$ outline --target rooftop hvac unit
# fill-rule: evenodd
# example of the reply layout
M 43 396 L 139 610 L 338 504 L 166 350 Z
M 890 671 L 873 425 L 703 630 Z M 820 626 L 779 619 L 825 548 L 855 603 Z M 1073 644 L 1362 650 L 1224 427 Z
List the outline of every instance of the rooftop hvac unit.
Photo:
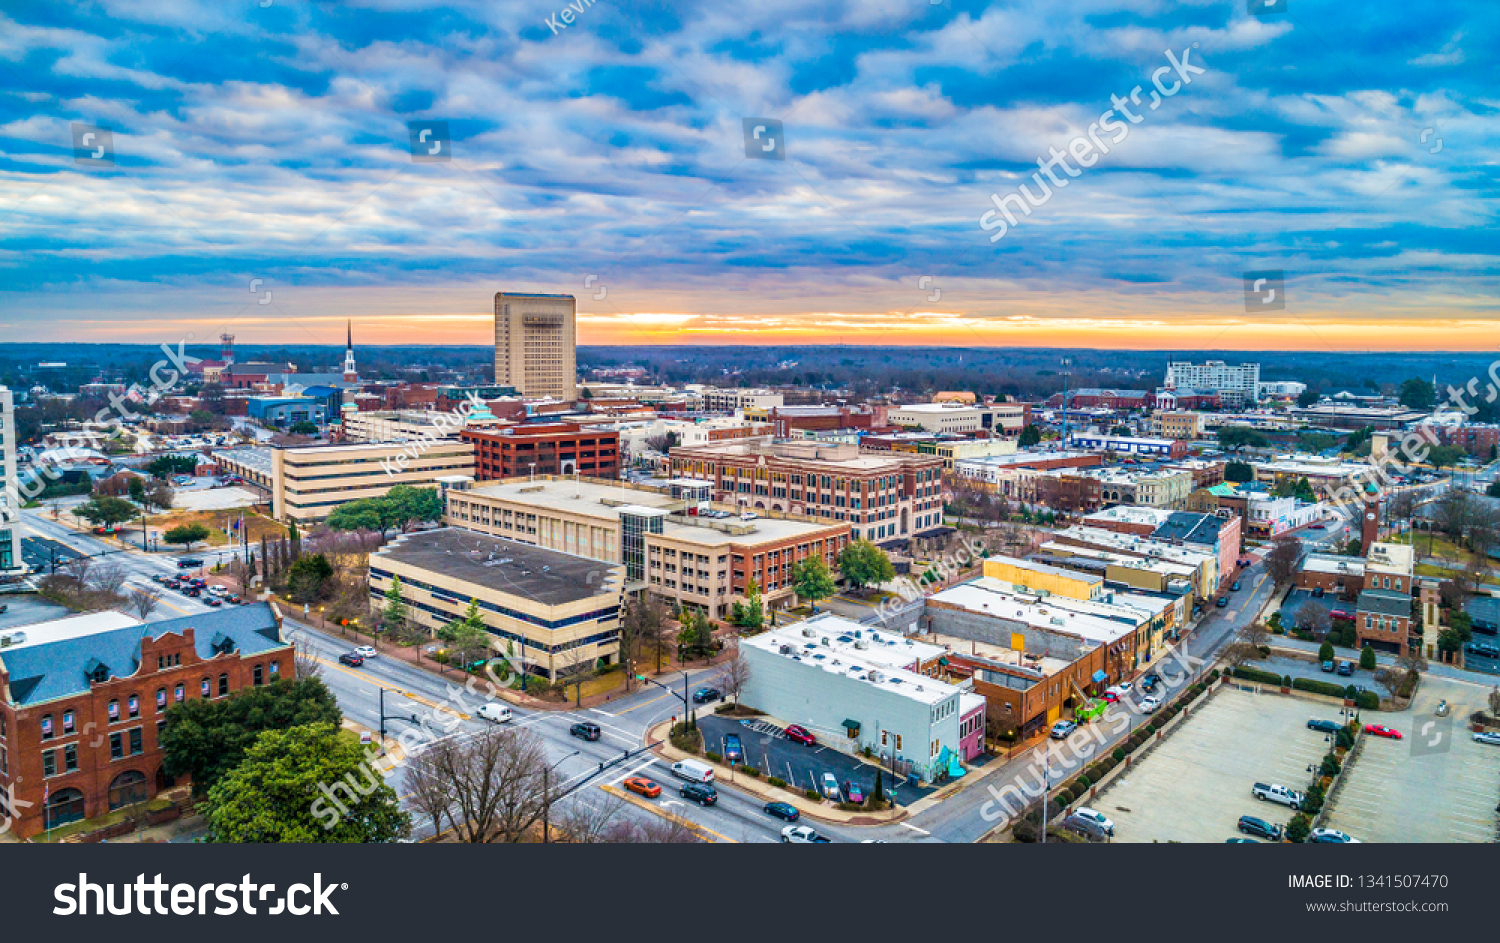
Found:
M 868 648 L 868 643 L 862 640 L 855 640 L 854 647 L 859 650 L 864 650 Z
M 804 628 L 802 631 L 802 635 L 805 637 L 812 638 L 816 636 L 816 634 L 814 630 L 810 628 Z
M 0 648 L 8 647 L 25 643 L 27 637 L 24 631 L 11 632 L 0 636 Z
M 793 652 L 793 648 L 789 645 L 782 644 L 779 648 L 779 653 L 785 655 L 791 654 Z
M 831 640 L 826 636 L 820 639 L 821 644 L 825 647 L 831 647 Z
M 869 671 L 868 680 L 874 683 L 878 683 L 883 680 L 883 676 L 877 671 Z

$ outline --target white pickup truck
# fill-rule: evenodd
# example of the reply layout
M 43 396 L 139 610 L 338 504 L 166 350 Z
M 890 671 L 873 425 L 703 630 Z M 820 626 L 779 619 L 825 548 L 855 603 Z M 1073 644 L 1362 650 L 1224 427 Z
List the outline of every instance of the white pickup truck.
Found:
M 831 843 L 830 839 L 820 835 L 812 827 L 792 825 L 782 829 L 781 838 L 782 843 Z
M 1273 801 L 1287 806 L 1294 809 L 1300 809 L 1305 800 L 1304 794 L 1278 784 L 1255 783 L 1251 790 L 1255 797 L 1263 801 Z

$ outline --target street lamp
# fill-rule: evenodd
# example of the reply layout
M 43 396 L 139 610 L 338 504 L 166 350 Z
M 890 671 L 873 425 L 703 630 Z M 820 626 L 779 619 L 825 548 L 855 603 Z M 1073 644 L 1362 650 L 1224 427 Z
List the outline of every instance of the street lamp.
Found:
M 549 783 L 551 772 L 568 759 L 578 755 L 581 751 L 575 750 L 545 770 L 543 775 L 544 781 L 543 793 L 544 797 L 544 810 L 543 815 L 544 831 L 543 844 L 550 842 L 550 824 L 549 819 L 552 800 Z

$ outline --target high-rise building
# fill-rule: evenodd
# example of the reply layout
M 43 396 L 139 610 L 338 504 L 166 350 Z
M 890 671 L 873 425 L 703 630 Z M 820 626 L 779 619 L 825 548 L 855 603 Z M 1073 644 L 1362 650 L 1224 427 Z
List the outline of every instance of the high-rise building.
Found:
M 1183 390 L 1212 390 L 1238 404 L 1256 402 L 1259 396 L 1260 376 L 1260 363 L 1247 363 L 1232 365 L 1212 360 L 1201 365 L 1188 362 L 1169 362 L 1163 384 L 1168 391 Z
M 19 571 L 23 566 L 20 543 L 20 516 L 21 500 L 19 485 L 12 392 L 7 388 L 0 385 L 0 485 L 4 486 L 0 493 L 0 574 Z
M 495 384 L 513 387 L 525 397 L 550 397 L 569 402 L 576 401 L 576 301 L 573 295 L 498 292 L 495 297 Z

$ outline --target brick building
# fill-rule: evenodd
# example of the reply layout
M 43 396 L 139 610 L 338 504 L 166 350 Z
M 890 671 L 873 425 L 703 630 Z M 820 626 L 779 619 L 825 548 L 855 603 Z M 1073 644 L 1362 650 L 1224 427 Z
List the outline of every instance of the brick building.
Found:
M 1362 649 L 1367 643 L 1380 650 L 1403 654 L 1412 646 L 1420 648 L 1421 637 L 1412 637 L 1412 600 L 1416 588 L 1413 584 L 1414 560 L 1413 547 L 1376 541 L 1369 545 L 1365 560 L 1363 588 L 1356 601 L 1356 645 Z
M 98 816 L 148 799 L 176 783 L 166 774 L 159 740 L 169 708 L 190 698 L 217 698 L 294 675 L 292 646 L 281 638 L 279 618 L 268 604 L 253 604 L 147 624 L 113 610 L 86 614 L 4 631 L 0 643 L 0 790 L 17 801 L 10 813 L 18 836 L 29 837 L 69 822 Z
M 481 480 L 496 480 L 541 474 L 552 475 L 580 475 L 596 478 L 619 478 L 619 433 L 613 430 L 585 427 L 577 423 L 556 422 L 516 425 L 489 432 L 465 428 L 458 437 L 474 446 L 476 479 Z

